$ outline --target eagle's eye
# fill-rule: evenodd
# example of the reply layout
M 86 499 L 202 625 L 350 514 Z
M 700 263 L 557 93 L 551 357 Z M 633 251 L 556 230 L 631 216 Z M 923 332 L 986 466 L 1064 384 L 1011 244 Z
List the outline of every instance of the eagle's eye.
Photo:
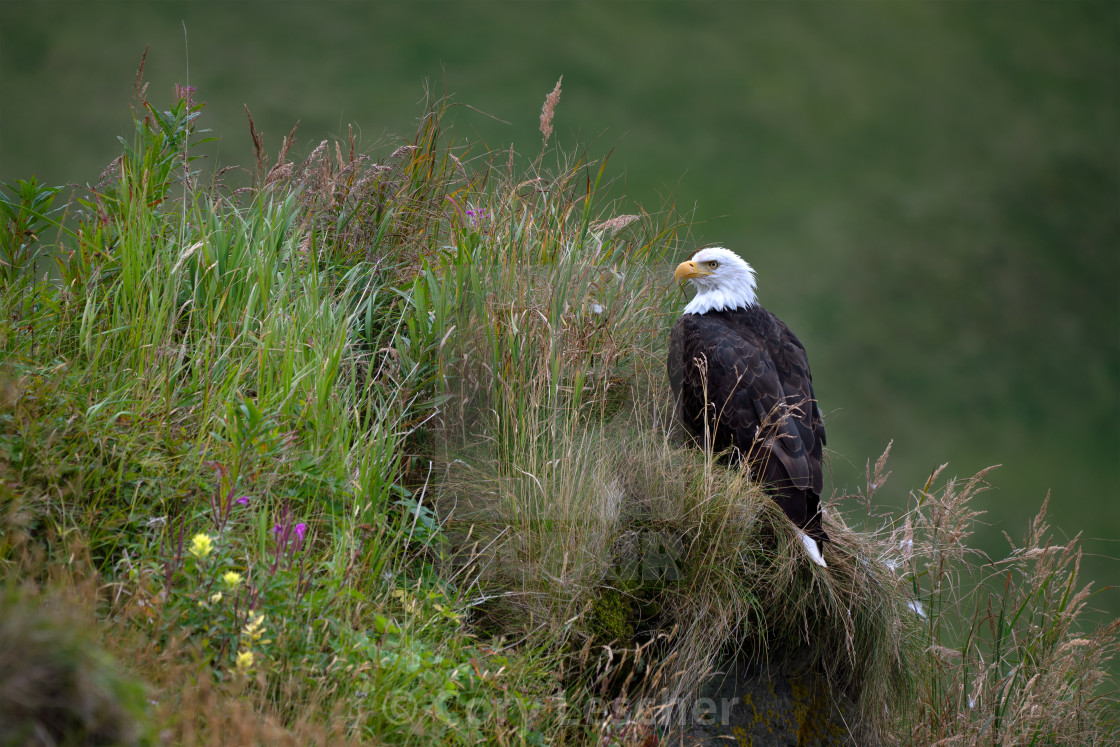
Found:
M 712 260 L 707 263 L 710 268 L 714 269 L 718 267 L 719 263 L 719 262 L 715 260 Z

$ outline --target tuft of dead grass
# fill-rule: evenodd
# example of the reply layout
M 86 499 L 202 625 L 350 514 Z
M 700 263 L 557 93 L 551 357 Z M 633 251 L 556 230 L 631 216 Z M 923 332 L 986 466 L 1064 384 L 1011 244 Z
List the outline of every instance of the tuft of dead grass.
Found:
M 1077 538 L 1055 545 L 1046 516 L 1048 497 L 1033 520 L 1021 546 L 1010 540 L 1007 557 L 966 563 L 968 526 L 978 514 L 968 504 L 981 487 L 985 471 L 962 483 L 951 480 L 934 495 L 923 489 L 911 514 L 915 539 L 909 577 L 925 618 L 920 637 L 926 649 L 925 672 L 921 678 L 917 708 L 909 725 L 910 737 L 918 743 L 1020 745 L 1107 744 L 1116 736 L 1117 700 L 1107 688 L 1107 663 L 1120 647 L 1120 619 L 1091 629 L 1083 622 L 1093 593 L 1092 584 L 1078 583 L 1081 555 Z M 909 529 L 899 542 L 908 549 Z

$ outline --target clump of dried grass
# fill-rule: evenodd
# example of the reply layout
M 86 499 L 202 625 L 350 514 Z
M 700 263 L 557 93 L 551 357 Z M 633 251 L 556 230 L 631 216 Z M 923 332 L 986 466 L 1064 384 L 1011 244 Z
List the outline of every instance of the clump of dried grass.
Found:
M 1107 690 L 1106 664 L 1120 645 L 1120 621 L 1093 627 L 1085 621 L 1093 585 L 1079 585 L 1078 537 L 1056 546 L 1045 518 L 1048 498 L 1044 501 L 1020 548 L 1008 536 L 1009 554 L 996 561 L 969 545 L 977 521 L 982 515 L 973 502 L 986 488 L 990 467 L 966 479 L 950 478 L 937 486 L 946 464 L 932 472 L 924 486 L 911 494 L 911 508 L 900 517 L 885 517 L 882 528 L 872 534 L 881 562 L 898 573 L 904 584 L 911 619 L 918 624 L 911 634 L 921 654 L 914 673 L 915 697 L 909 707 L 899 710 L 895 723 L 897 737 L 913 744 L 989 745 L 1108 743 L 1117 726 L 1116 697 Z M 873 467 L 868 466 L 866 488 L 855 497 L 872 521 L 872 497 L 886 483 L 889 446 Z
M 931 493 L 929 484 L 915 496 L 915 505 L 893 545 L 909 571 L 907 575 L 924 624 L 919 634 L 926 651 L 925 673 L 920 679 L 918 703 L 907 726 L 915 743 L 1087 745 L 1108 743 L 1117 729 L 1116 698 L 1106 690 L 1106 664 L 1120 646 L 1120 619 L 1092 628 L 1085 621 L 1093 584 L 1078 584 L 1081 553 L 1077 537 L 1061 545 L 1054 544 L 1046 516 L 1048 497 L 1032 521 L 1023 545 L 1018 547 L 1008 536 L 1009 554 L 1001 560 L 981 558 L 965 544 L 978 513 L 970 502 L 984 487 L 985 470 L 965 481 L 949 480 L 942 489 Z
M 305 236 L 303 251 L 315 250 L 322 261 L 349 266 L 361 261 L 376 266 L 414 263 L 418 257 L 438 249 L 446 241 L 456 193 L 477 191 L 482 172 L 468 173 L 443 123 L 448 102 L 429 98 L 429 104 L 411 140 L 397 146 L 379 161 L 360 151 L 352 125 L 344 142 L 323 139 L 301 162 L 289 159 L 299 122 L 283 140 L 275 160 L 272 164 L 251 114 L 246 109 L 257 165 L 254 191 L 298 192 L 302 218 L 298 231 Z
M 218 747 L 231 744 L 310 745 L 343 745 L 360 744 L 348 728 L 347 720 L 337 713 L 323 712 L 317 703 L 304 703 L 296 696 L 287 708 L 278 707 L 276 701 L 285 702 L 284 698 L 269 698 L 262 687 L 241 687 L 239 683 L 217 682 L 210 668 L 186 665 L 182 653 L 173 650 L 162 656 L 150 652 L 144 664 L 160 666 L 151 670 L 153 687 L 153 721 L 161 726 L 160 737 L 164 743 L 205 747 Z
M 557 642 L 573 653 L 566 673 L 593 695 L 642 703 L 647 712 L 629 714 L 637 722 L 674 723 L 677 708 L 693 703 L 704 680 L 736 653 L 775 664 L 808 651 L 808 665 L 828 675 L 838 697 L 849 697 L 861 705 L 866 733 L 884 730 L 884 705 L 894 709 L 911 687 L 912 650 L 906 632 L 911 629 L 902 580 L 869 554 L 866 540 L 837 522 L 830 523 L 829 572 L 822 573 L 802 554 L 795 532 L 775 504 L 740 472 L 712 465 L 700 452 L 671 443 L 655 430 L 632 421 L 584 434 L 582 445 L 539 463 L 534 474 L 498 459 L 460 452 L 441 487 L 440 506 L 449 516 L 453 539 L 473 543 L 474 593 L 491 625 L 497 624 L 506 635 Z M 590 611 L 606 593 L 620 594 L 630 602 L 636 636 L 629 640 L 603 640 Z

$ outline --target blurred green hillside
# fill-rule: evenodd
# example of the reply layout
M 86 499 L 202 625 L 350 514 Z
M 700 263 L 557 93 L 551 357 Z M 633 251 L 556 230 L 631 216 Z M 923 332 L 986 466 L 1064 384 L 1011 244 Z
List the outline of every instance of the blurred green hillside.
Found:
M 864 463 L 893 439 L 891 494 L 900 506 L 939 462 L 962 475 L 999 462 L 993 491 L 980 498 L 992 525 L 988 546 L 1002 554 L 1001 529 L 1018 537 L 1049 490 L 1055 525 L 1090 537 L 1086 571 L 1102 585 L 1120 578 L 1120 326 L 1120 16 L 1115 2 L 841 3 L 402 3 L 371 6 L 337 3 L 93 3 L 4 1 L 0 6 L 0 182 L 36 175 L 44 183 L 91 183 L 119 150 L 114 136 L 128 133 L 132 79 L 144 46 L 151 45 L 146 76 L 154 88 L 189 82 L 207 104 L 202 122 L 222 139 L 212 147 L 214 165 L 253 163 L 243 105 L 248 105 L 271 153 L 299 119 L 298 152 L 355 126 L 363 147 L 385 153 L 414 128 L 425 86 L 454 96 L 457 138 L 475 152 L 513 147 L 527 160 L 539 152 L 538 113 L 546 92 L 564 75 L 554 139 L 613 161 L 614 189 L 652 211 L 669 198 L 694 211 L 696 243 L 720 243 L 739 250 L 759 271 L 761 300 L 796 329 L 810 352 L 829 431 L 833 486 L 841 492 L 862 481 Z M 1120 591 L 1097 597 L 1112 618 L 1120 612 Z

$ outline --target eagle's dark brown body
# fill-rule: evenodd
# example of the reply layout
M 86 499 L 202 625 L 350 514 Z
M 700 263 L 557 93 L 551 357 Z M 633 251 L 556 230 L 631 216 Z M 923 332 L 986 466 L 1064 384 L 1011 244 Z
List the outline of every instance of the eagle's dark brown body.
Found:
M 703 444 L 707 438 L 714 453 L 727 452 L 732 463 L 747 463 L 755 479 L 770 487 L 771 495 L 795 524 L 820 543 L 828 539 L 821 525 L 820 496 L 823 487 L 822 458 L 825 435 L 822 418 L 814 396 L 811 373 L 805 348 L 787 326 L 758 304 L 733 310 L 682 315 L 671 331 L 668 373 L 679 419 L 690 434 Z

